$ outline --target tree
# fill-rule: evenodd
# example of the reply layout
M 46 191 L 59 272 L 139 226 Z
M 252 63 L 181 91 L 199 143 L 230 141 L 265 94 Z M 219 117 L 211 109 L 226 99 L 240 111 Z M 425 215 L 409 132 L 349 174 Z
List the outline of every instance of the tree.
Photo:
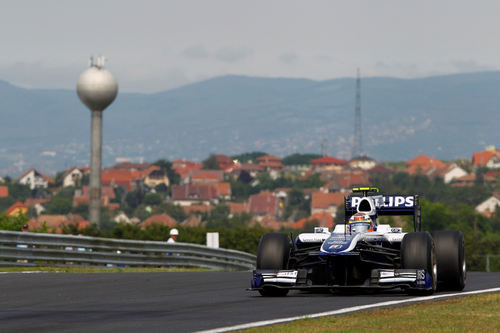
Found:
M 143 203 L 147 205 L 151 205 L 156 206 L 161 204 L 163 200 L 160 194 L 154 193 L 147 193 L 144 198 Z
M 163 203 L 157 208 L 159 213 L 165 213 L 169 215 L 177 221 L 182 222 L 180 221 L 184 221 L 187 217 L 187 216 L 184 210 L 181 206 L 175 205 L 171 203 Z
M 304 180 L 298 182 L 296 186 L 300 189 L 313 188 L 319 188 L 327 183 L 323 181 L 321 181 L 319 173 L 314 173 L 308 177 Z
M 221 169 L 220 165 L 218 164 L 216 160 L 216 156 L 213 154 L 206 159 L 202 161 L 202 165 L 203 165 L 202 169 L 211 170 L 217 170 Z
M 267 153 L 263 152 L 251 152 L 249 153 L 245 153 L 237 155 L 235 155 L 231 157 L 233 160 L 237 160 L 241 163 L 256 162 L 259 157 L 267 155 Z
M 71 198 L 61 197 L 55 197 L 46 205 L 46 209 L 45 213 L 50 214 L 67 214 L 71 212 L 72 210 L 72 200 Z
M 31 191 L 29 187 L 29 186 L 17 183 L 9 182 L 7 182 L 8 189 L 9 193 L 9 197 L 13 198 L 16 201 L 20 201 L 24 202 L 25 200 L 31 196 Z
M 21 231 L 24 224 L 28 223 L 28 217 L 23 214 L 22 214 L 18 216 L 9 216 L 4 213 L 0 214 L 0 230 Z
M 74 207 L 73 207 L 71 212 L 74 214 L 77 214 L 81 216 L 85 219 L 88 220 L 89 216 L 89 205 L 87 204 L 80 204 Z
M 168 178 L 171 185 L 174 184 L 179 184 L 180 182 L 180 177 L 174 169 L 172 169 L 172 163 L 169 161 L 164 159 L 160 159 L 153 163 L 153 165 L 158 166 L 160 166 L 161 171 L 165 172 Z

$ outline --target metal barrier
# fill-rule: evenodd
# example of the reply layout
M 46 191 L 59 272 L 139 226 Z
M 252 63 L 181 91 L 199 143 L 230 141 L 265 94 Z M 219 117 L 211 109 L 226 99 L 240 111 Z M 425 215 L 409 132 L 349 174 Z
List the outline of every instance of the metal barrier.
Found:
M 145 241 L 114 239 L 67 235 L 0 231 L 0 266 L 41 266 L 50 264 L 59 265 L 75 265 L 127 267 L 136 266 L 179 267 L 200 267 L 221 270 L 250 270 L 254 268 L 256 256 L 251 254 L 234 250 L 207 247 L 202 245 L 186 243 L 169 243 L 157 241 Z

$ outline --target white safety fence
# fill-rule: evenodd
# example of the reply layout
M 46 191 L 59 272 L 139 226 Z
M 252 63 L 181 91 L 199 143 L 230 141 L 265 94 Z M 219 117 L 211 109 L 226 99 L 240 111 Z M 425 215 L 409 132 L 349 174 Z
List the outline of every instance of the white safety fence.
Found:
M 155 241 L 145 241 L 114 239 L 80 236 L 4 231 L 0 231 L 0 266 L 9 266 L 82 265 L 92 266 L 141 267 L 199 267 L 220 270 L 254 270 L 256 257 L 252 254 L 234 250 L 207 247 L 202 245 L 186 243 L 170 243 Z

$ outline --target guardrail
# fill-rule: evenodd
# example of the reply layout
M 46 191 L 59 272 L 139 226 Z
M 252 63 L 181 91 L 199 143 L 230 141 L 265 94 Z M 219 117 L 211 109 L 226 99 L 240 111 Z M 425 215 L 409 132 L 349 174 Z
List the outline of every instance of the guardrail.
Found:
M 221 270 L 250 270 L 254 268 L 256 256 L 251 254 L 234 250 L 207 247 L 202 245 L 186 243 L 170 243 L 155 241 L 142 241 L 53 234 L 49 234 L 22 232 L 0 231 L 0 266 L 42 266 L 47 264 L 68 266 L 73 265 L 129 267 L 137 266 L 170 267 L 200 267 Z

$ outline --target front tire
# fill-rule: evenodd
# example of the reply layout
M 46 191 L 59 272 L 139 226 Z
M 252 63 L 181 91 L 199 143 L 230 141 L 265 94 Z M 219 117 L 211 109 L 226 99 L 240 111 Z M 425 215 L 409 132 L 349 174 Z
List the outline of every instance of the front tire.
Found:
M 267 233 L 262 236 L 259 243 L 258 248 L 256 267 L 258 269 L 280 270 L 287 269 L 290 252 L 291 243 L 290 239 L 286 234 L 278 233 Z M 263 296 L 268 296 L 272 297 L 281 296 L 286 296 L 289 289 L 285 289 L 273 287 L 265 287 L 258 292 Z
M 432 234 L 436 250 L 436 254 L 438 265 L 439 289 L 441 290 L 460 291 L 464 289 L 466 281 L 466 263 L 464 245 L 464 240 L 462 232 L 458 231 L 440 231 Z
M 416 232 L 406 234 L 403 239 L 401 245 L 401 266 L 405 269 L 425 269 L 431 276 L 432 281 L 431 290 L 424 292 L 431 294 L 437 290 L 437 279 L 438 275 L 436 254 L 433 240 L 431 236 L 428 232 Z

